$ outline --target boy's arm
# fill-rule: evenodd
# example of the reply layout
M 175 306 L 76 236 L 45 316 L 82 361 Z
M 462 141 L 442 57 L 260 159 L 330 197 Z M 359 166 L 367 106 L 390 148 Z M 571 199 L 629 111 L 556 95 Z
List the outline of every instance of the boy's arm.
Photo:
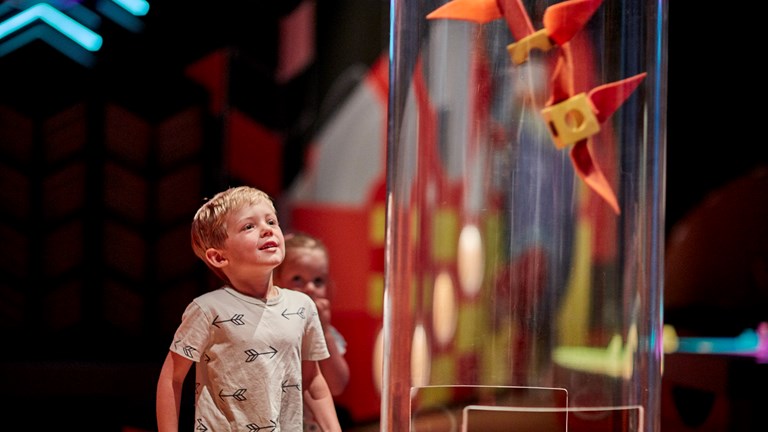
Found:
M 157 384 L 156 405 L 156 412 L 158 432 L 178 432 L 179 417 L 183 383 L 193 361 L 183 357 L 171 351 L 170 350 L 161 369 Z
M 324 432 L 341 432 L 341 428 L 336 413 L 332 395 L 316 361 L 302 361 L 302 385 L 304 402 L 311 411 L 315 419 L 321 427 Z

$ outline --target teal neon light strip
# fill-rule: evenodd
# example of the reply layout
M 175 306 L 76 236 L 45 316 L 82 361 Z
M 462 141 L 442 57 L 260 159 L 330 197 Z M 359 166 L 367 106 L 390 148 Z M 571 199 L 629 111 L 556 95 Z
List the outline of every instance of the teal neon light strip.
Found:
M 756 331 L 749 328 L 736 337 L 680 337 L 677 352 L 702 353 L 747 353 L 757 351 L 760 343 L 759 337 Z
M 149 2 L 142 0 L 111 0 L 132 14 L 136 16 L 143 16 L 147 14 L 149 10 Z
M 79 45 L 67 38 L 62 38 L 60 33 L 50 27 L 44 26 L 34 26 L 23 31 L 14 37 L 0 44 L 0 57 L 4 56 L 17 49 L 35 40 L 41 40 L 76 62 L 86 67 L 92 66 L 95 62 L 95 56 L 90 52 L 82 49 Z
M 0 39 L 5 37 L 22 28 L 31 24 L 38 18 L 89 51 L 95 51 L 99 50 L 103 42 L 101 36 L 92 31 L 51 6 L 43 3 L 40 3 L 8 19 L 0 24 Z
M 141 31 L 144 25 L 141 20 L 113 2 L 104 1 L 96 3 L 96 9 L 103 15 L 130 31 L 137 33 Z
M 66 8 L 66 14 L 79 23 L 91 29 L 97 29 L 100 25 L 102 21 L 99 15 L 89 9 L 78 4 L 74 4 Z

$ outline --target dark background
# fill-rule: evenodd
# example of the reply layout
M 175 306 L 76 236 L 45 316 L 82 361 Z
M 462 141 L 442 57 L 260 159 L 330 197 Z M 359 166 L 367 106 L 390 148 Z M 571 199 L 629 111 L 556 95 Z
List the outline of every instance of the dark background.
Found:
M 761 110 L 750 103 L 760 100 L 764 92 L 760 87 L 759 48 L 752 42 L 759 40 L 760 17 L 739 6 L 701 7 L 682 2 L 669 2 L 667 149 L 667 225 L 668 229 L 689 211 L 700 203 L 708 193 L 747 173 L 757 166 L 768 162 L 768 147 L 759 143 L 760 130 L 763 123 Z M 739 29 L 739 43 L 724 42 L 729 29 Z

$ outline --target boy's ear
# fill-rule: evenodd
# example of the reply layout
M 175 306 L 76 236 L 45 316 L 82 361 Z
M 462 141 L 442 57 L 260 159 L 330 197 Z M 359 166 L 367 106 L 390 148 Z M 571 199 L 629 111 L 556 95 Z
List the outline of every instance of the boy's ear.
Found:
M 213 267 L 219 268 L 223 267 L 227 264 L 228 260 L 224 256 L 218 249 L 212 248 L 207 249 L 205 254 L 206 258 L 210 265 L 215 266 Z

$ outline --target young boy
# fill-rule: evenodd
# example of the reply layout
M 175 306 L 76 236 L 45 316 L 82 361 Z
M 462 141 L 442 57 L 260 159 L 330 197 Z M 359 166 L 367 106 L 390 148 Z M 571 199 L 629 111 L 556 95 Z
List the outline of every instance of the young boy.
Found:
M 329 356 L 315 304 L 306 294 L 273 285 L 272 272 L 284 259 L 285 249 L 283 236 L 271 198 L 260 190 L 243 186 L 218 193 L 198 210 L 193 219 L 191 233 L 193 250 L 227 285 L 195 298 L 185 310 L 158 379 L 156 411 L 159 432 L 178 431 L 182 384 L 192 364 L 196 362 L 195 403 L 195 430 L 220 431 L 240 431 L 261 430 L 291 432 L 302 430 L 302 399 L 324 431 L 340 431 L 331 393 L 317 363 Z
M 329 352 L 330 357 L 320 362 L 320 369 L 328 384 L 331 393 L 335 396 L 341 395 L 349 381 L 349 367 L 344 356 L 346 352 L 346 340 L 331 323 L 331 307 L 330 298 L 331 280 L 329 276 L 329 255 L 327 249 L 321 240 L 304 233 L 294 233 L 286 235 L 285 244 L 285 258 L 282 264 L 275 269 L 274 274 L 275 283 L 279 286 L 300 291 L 310 296 L 314 300 L 318 310 Z M 318 430 L 314 425 L 310 413 L 305 410 L 305 431 L 313 431 Z

